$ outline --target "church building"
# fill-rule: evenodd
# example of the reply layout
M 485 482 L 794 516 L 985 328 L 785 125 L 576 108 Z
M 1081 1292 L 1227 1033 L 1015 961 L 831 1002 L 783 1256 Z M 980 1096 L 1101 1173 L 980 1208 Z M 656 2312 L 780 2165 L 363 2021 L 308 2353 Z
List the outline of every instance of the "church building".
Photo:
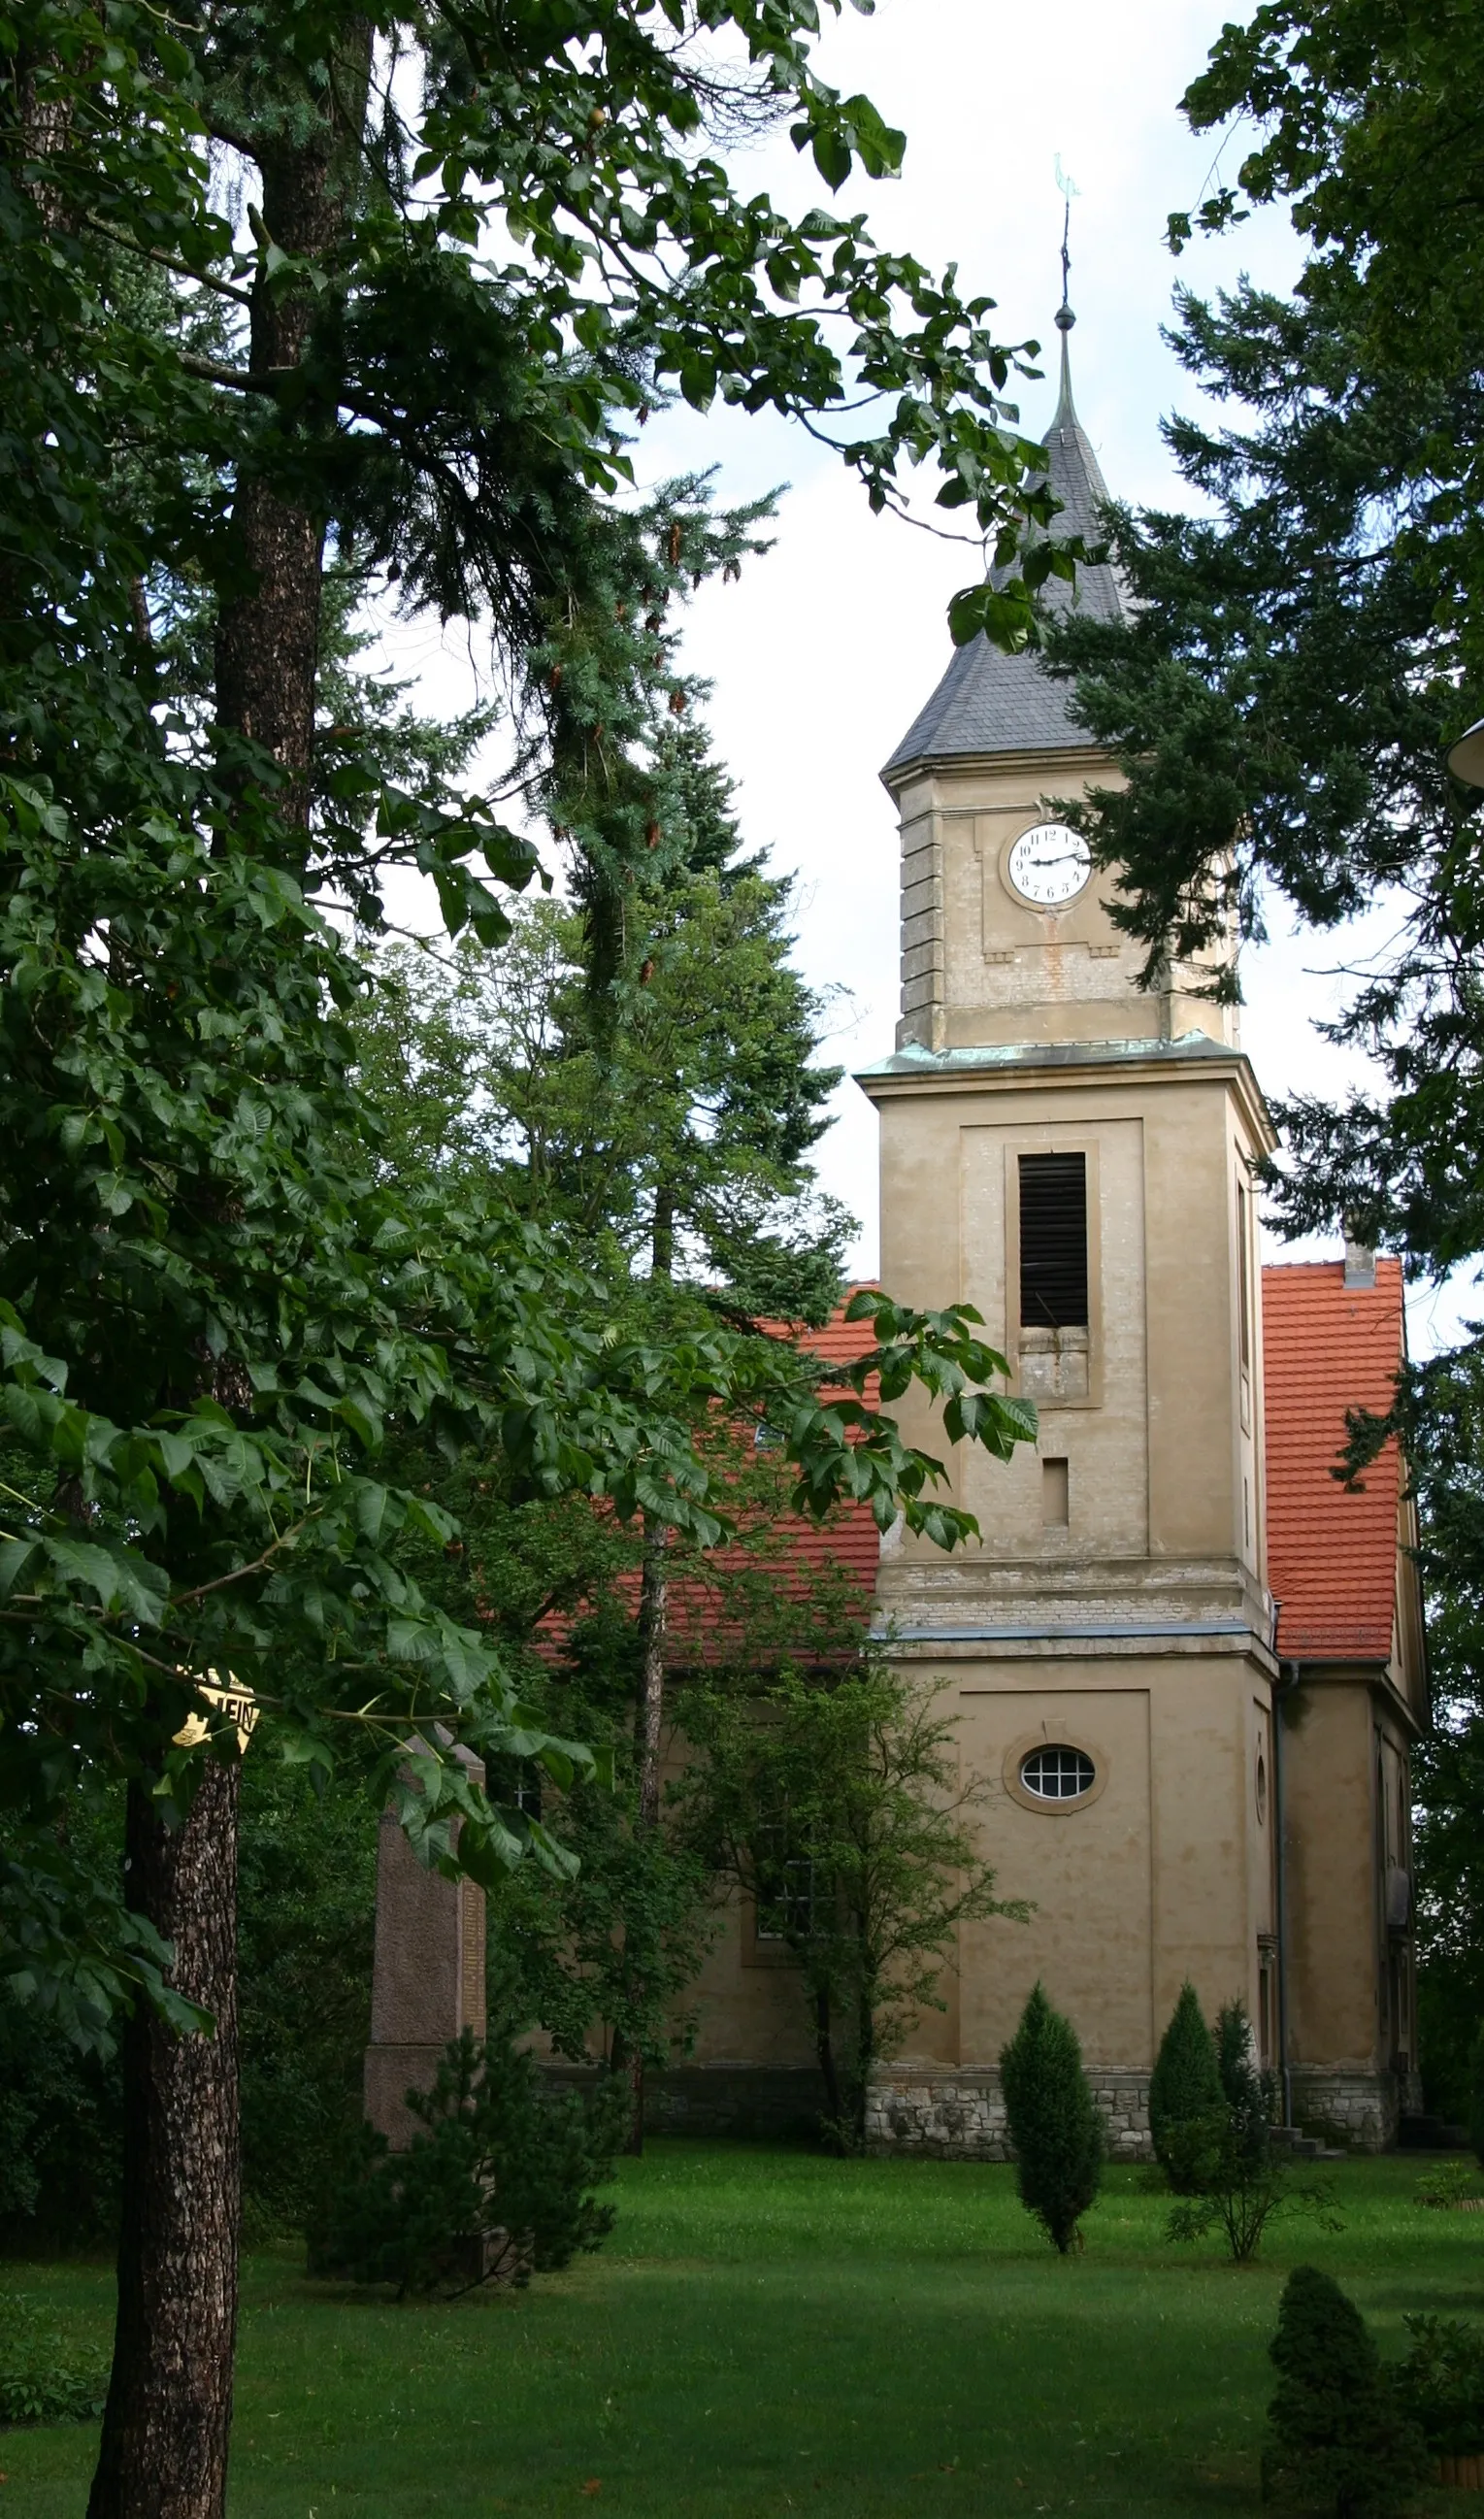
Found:
M 1118 773 L 1070 718 L 1068 693 L 1030 653 L 1008 657 L 980 638 L 959 651 L 884 768 L 901 826 L 901 1016 L 895 1052 L 857 1080 L 880 1115 L 882 1282 L 911 1304 L 973 1303 L 1039 1415 L 1039 1436 L 1005 1465 L 964 1446 L 951 1459 L 956 1497 L 977 1515 L 982 1541 L 953 1554 L 894 1535 L 875 1565 L 876 1624 L 889 1649 L 956 1717 L 963 1769 L 992 1783 L 982 1830 L 1000 1894 L 1030 1902 L 1029 1923 L 972 1922 L 909 2051 L 882 2069 L 870 2108 L 874 2144 L 993 2156 L 1004 2144 L 996 2060 L 1037 1977 L 1075 2025 L 1117 2157 L 1148 2151 L 1148 2076 L 1184 1979 L 1208 2011 L 1240 1995 L 1290 2117 L 1378 2149 L 1419 2100 L 1411 1931 L 1409 1747 L 1427 1715 L 1421 1614 L 1403 1468 L 1392 1447 L 1352 1490 L 1334 1478 L 1349 1407 L 1385 1408 L 1404 1348 L 1400 1265 L 1354 1247 L 1328 1264 L 1260 1266 L 1254 1171 L 1276 1134 L 1233 1009 L 1200 993 L 1200 973 L 1172 966 L 1154 992 L 1137 986 L 1138 947 L 1113 926 L 1084 846 L 1055 806 Z M 695 2059 L 666 2078 L 658 2121 L 719 2125 L 752 2118 L 746 2092 L 804 2090 L 811 2063 L 807 2019 L 783 1955 L 740 1912 L 707 1963 Z M 1065 530 L 1096 542 L 1104 484 L 1071 394 L 1064 307 L 1060 402 L 1044 444 Z M 1053 597 L 1115 615 L 1122 599 L 1113 569 L 1100 565 Z M 938 1450 L 926 1410 L 908 1430 Z

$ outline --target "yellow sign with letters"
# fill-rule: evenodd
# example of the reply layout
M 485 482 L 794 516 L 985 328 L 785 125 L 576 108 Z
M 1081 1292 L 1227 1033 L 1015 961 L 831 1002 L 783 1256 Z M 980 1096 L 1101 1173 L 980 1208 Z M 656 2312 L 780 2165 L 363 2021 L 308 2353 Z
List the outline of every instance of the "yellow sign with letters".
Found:
M 240 1751 L 244 1753 L 261 1710 L 250 1688 L 232 1679 L 230 1673 L 225 1684 L 213 1670 L 196 1684 L 196 1694 L 236 1723 Z M 174 1745 L 189 1749 L 198 1746 L 208 1738 L 211 1727 L 202 1714 L 194 1710 L 173 1737 Z

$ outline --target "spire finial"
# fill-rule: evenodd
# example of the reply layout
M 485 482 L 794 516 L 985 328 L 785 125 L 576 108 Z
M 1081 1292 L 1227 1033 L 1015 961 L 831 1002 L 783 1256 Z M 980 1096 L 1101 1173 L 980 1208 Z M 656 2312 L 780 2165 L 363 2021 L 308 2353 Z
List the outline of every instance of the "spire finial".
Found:
M 1061 251 L 1063 288 L 1062 301 L 1054 318 L 1062 338 L 1059 405 L 1052 425 L 1061 426 L 1074 422 L 1069 368 L 1069 334 L 1076 320 L 1069 304 L 1069 221 L 1071 200 L 1079 196 L 1079 188 L 1064 170 L 1059 152 L 1055 159 L 1055 180 L 1064 199 L 1064 229 Z

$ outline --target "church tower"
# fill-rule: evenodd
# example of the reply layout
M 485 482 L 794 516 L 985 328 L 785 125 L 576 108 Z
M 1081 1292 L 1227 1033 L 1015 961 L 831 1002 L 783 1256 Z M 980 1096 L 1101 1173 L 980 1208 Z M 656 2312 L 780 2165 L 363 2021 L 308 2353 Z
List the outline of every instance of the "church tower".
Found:
M 1270 2059 L 1277 2038 L 1275 1853 L 1270 1823 L 1275 1617 L 1265 1579 L 1260 1288 L 1251 1171 L 1275 1136 L 1230 1009 L 1198 993 L 1198 974 L 1172 967 L 1157 992 L 1138 988 L 1139 948 L 1113 925 L 1102 879 L 1056 805 L 1118 774 L 1070 717 L 1068 693 L 1032 653 L 1007 657 L 980 637 L 959 651 L 883 772 L 900 818 L 902 991 L 896 1053 L 859 1077 L 881 1119 L 882 1280 L 906 1301 L 972 1303 L 1039 1416 L 1039 1436 L 1006 1466 L 965 1449 L 954 1464 L 957 1498 L 978 1516 L 982 1540 L 950 1557 L 905 1538 L 884 1551 L 877 1598 L 891 1646 L 958 1718 L 963 1764 L 993 1789 L 985 1823 L 1003 1895 L 1032 1902 L 1032 1921 L 968 1926 L 947 2014 L 932 2013 L 878 2094 L 877 2139 L 982 2143 L 998 2133 L 995 2061 L 1036 1978 L 1075 2024 L 1121 2151 L 1143 2149 L 1148 2072 L 1184 1978 L 1192 1978 L 1208 2012 L 1240 1993 Z M 1060 401 L 1044 446 L 1062 532 L 1097 541 L 1104 482 L 1073 403 L 1064 304 Z M 1115 617 L 1123 600 L 1115 570 L 1098 565 L 1049 597 Z M 938 1452 L 926 1417 L 913 1433 Z

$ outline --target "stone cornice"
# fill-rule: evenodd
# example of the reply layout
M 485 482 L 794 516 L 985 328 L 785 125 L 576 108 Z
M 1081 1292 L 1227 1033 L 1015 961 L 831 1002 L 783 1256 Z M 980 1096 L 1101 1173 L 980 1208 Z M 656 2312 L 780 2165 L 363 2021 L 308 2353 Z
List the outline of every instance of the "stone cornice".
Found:
M 1116 770 L 1116 755 L 1090 742 L 1085 745 L 1051 750 L 988 751 L 979 754 L 925 755 L 893 769 L 890 765 L 879 773 L 884 786 L 895 800 L 910 783 L 928 778 L 960 780 L 974 776 L 1026 775 L 1045 772 L 1048 782 L 1041 791 L 1049 796 L 1060 792 L 1054 773 L 1069 776 Z
M 1191 1033 L 1174 1039 L 988 1045 L 935 1051 L 909 1045 L 886 1059 L 855 1072 L 854 1081 L 873 1102 L 934 1093 L 978 1094 L 1014 1091 L 1026 1086 L 1072 1088 L 1176 1076 L 1186 1079 L 1197 1075 L 1231 1085 L 1257 1141 L 1270 1153 L 1279 1144 L 1278 1134 L 1246 1053 L 1216 1041 L 1203 1033 Z

